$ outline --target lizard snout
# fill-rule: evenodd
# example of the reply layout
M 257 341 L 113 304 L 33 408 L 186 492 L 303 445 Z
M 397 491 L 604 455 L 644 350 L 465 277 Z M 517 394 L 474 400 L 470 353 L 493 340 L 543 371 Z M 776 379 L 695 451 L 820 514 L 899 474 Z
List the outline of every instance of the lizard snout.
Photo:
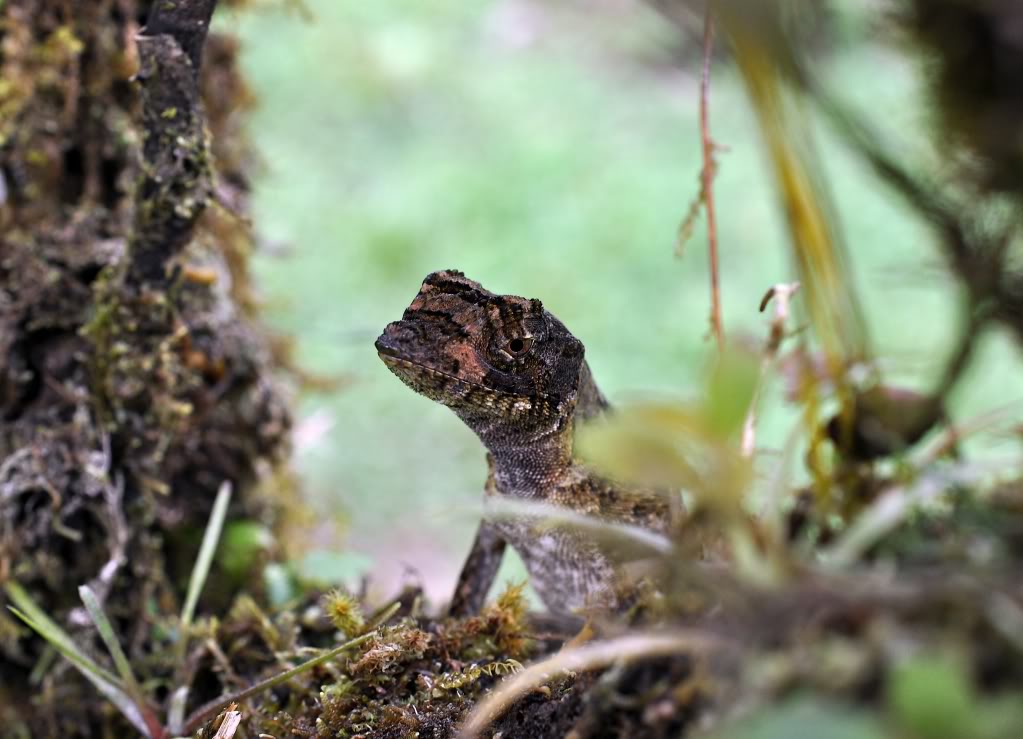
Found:
M 413 333 L 401 320 L 387 324 L 382 334 L 375 340 L 375 348 L 380 355 L 401 358 L 408 354 L 409 343 Z

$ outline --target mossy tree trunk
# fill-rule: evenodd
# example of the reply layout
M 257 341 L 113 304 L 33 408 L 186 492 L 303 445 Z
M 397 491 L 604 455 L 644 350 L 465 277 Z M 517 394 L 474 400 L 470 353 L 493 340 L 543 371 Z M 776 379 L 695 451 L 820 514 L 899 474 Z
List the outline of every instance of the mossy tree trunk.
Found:
M 251 244 L 247 205 L 249 151 L 238 131 L 249 97 L 237 70 L 235 41 L 206 31 L 215 0 L 169 3 L 153 8 L 143 0 L 9 0 L 0 3 L 0 585 L 15 581 L 86 646 L 95 641 L 79 607 L 77 587 L 88 582 L 102 598 L 134 660 L 152 659 L 155 625 L 178 610 L 190 564 L 217 488 L 227 479 L 238 491 L 231 511 L 272 524 L 275 506 L 254 492 L 261 474 L 284 459 L 289 421 L 287 407 L 272 377 L 273 362 L 266 338 L 253 317 L 245 263 Z M 45 646 L 4 609 L 0 613 L 0 722 L 33 735 L 91 735 L 122 726 L 90 686 L 59 660 L 47 661 Z

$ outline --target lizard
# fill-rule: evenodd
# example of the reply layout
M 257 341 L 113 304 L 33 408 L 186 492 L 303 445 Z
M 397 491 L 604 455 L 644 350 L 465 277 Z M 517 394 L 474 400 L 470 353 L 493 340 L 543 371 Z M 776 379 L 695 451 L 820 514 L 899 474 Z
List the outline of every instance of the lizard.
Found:
M 486 446 L 489 472 L 485 488 L 485 503 L 503 498 L 544 503 L 610 522 L 632 524 L 664 534 L 670 529 L 672 505 L 666 495 L 646 489 L 629 487 L 601 477 L 576 458 L 573 445 L 576 422 L 603 412 L 609 407 L 585 361 L 583 344 L 536 299 L 494 294 L 455 269 L 430 273 L 400 320 L 388 324 L 374 344 L 379 356 L 390 371 L 416 392 L 452 409 Z M 466 611 L 478 608 L 497 571 L 506 541 L 520 554 L 539 597 L 553 613 L 573 614 L 592 607 L 613 609 L 620 604 L 616 589 L 622 563 L 595 537 L 580 529 L 547 527 L 538 516 L 502 515 L 485 518 L 460 578 L 451 611 Z

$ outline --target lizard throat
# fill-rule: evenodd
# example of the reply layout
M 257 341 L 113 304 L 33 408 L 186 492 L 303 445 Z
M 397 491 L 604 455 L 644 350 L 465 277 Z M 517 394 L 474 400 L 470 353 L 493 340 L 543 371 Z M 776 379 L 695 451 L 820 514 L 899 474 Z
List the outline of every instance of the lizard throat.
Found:
M 381 359 L 395 375 L 416 392 L 451 408 L 480 439 L 493 456 L 500 477 L 507 483 L 501 487 L 525 494 L 534 486 L 536 475 L 547 477 L 547 471 L 563 468 L 571 460 L 571 414 L 563 415 L 546 399 L 532 399 L 526 396 L 494 390 L 483 385 L 390 353 L 379 352 Z

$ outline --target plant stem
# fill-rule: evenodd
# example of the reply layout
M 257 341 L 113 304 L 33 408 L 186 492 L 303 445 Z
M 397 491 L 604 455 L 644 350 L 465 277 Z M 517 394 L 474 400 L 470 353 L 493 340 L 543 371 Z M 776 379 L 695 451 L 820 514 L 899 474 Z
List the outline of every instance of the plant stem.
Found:
M 713 29 L 712 0 L 705 0 L 705 11 L 703 41 L 703 60 L 700 91 L 700 124 L 703 164 L 701 175 L 705 210 L 706 208 L 711 284 L 711 329 L 720 350 L 724 348 L 724 333 L 720 297 L 718 248 L 715 205 L 712 190 L 716 167 L 714 156 L 715 145 L 710 135 L 709 122 L 709 102 L 710 70 L 713 45 Z

